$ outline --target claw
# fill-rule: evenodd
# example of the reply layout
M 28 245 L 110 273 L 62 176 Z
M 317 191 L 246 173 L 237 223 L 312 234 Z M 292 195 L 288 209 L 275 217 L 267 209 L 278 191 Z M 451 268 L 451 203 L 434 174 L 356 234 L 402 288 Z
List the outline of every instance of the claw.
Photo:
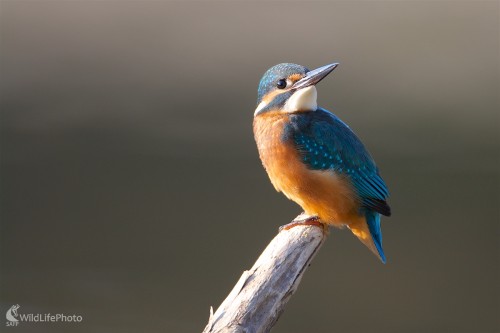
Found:
M 306 215 L 303 213 L 295 218 L 293 221 L 285 225 L 281 226 L 280 225 L 279 231 L 288 230 L 296 226 L 303 225 L 307 225 L 316 226 L 321 228 L 324 230 L 326 229 L 326 225 L 322 224 L 318 216 L 312 216 Z

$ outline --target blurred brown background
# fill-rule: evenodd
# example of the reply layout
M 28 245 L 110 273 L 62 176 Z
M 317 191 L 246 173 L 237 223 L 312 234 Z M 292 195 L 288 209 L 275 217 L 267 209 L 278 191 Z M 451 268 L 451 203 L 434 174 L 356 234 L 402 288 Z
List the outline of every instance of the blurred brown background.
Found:
M 2 1 L 0 8 L 1 92 L 1 315 L 13 304 L 22 305 L 18 312 L 82 314 L 83 324 L 39 323 L 1 329 L 30 332 L 200 332 L 208 319 L 210 305 L 218 306 L 245 269 L 249 268 L 281 224 L 288 223 L 301 209 L 274 191 L 259 161 L 251 128 L 258 81 L 267 68 L 279 62 L 294 62 L 313 68 L 336 61 L 342 65 L 319 86 L 319 104 L 333 111 L 356 131 L 375 157 L 391 191 L 392 218 L 383 220 L 384 244 L 389 263 L 383 266 L 349 231 L 333 231 L 273 332 L 499 332 L 499 319 L 499 147 L 499 1 L 460 2 L 405 1 L 233 3 L 229 2 L 95 1 Z

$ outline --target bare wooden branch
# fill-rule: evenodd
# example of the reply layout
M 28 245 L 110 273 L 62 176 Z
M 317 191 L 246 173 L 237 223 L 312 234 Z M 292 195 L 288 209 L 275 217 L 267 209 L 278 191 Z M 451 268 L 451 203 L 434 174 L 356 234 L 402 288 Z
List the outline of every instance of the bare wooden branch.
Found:
M 297 288 L 304 273 L 326 238 L 326 234 L 323 228 L 316 226 L 306 226 L 300 225 L 287 230 L 280 231 L 263 252 L 250 270 L 244 272 L 231 292 L 214 313 L 211 307 L 209 322 L 202 333 L 241 333 L 260 333 L 269 332 L 283 311 L 286 304 Z

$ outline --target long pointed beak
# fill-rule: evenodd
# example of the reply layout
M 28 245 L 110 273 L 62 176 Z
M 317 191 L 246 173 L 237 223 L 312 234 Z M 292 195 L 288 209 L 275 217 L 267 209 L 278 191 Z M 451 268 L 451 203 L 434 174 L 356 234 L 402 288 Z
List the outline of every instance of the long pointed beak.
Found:
M 291 88 L 294 89 L 299 89 L 314 85 L 318 83 L 330 73 L 338 66 L 338 63 L 334 63 L 312 70 L 306 73 L 306 76 L 301 79 L 293 84 Z

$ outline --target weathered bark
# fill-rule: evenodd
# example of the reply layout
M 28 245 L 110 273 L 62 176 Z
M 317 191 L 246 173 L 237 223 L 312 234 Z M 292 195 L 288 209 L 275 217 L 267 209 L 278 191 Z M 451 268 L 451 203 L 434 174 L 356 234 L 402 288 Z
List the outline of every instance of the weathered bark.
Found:
M 283 311 L 286 304 L 297 288 L 304 273 L 326 238 L 325 230 L 321 227 L 308 225 L 300 225 L 289 229 L 280 231 L 263 252 L 250 270 L 244 272 L 234 288 L 215 312 L 211 309 L 209 321 L 203 333 L 239 332 L 252 333 L 269 332 Z

